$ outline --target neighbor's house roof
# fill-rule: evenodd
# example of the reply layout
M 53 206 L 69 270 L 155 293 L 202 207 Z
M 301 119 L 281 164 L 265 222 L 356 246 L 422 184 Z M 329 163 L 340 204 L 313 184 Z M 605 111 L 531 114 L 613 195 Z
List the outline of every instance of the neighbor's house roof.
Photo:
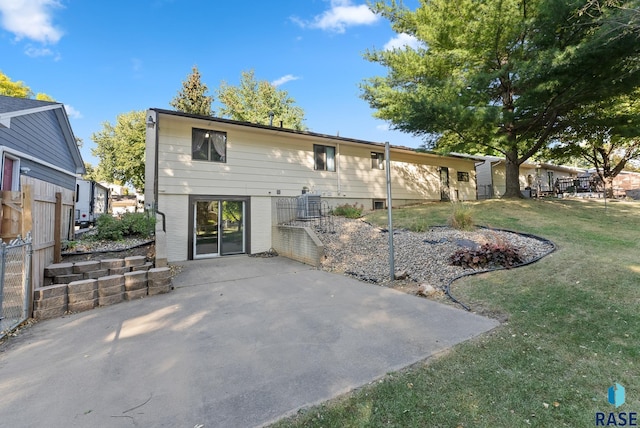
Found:
M 356 144 L 373 146 L 380 150 L 384 149 L 386 143 L 368 141 L 364 140 L 306 131 L 301 131 L 293 129 L 234 120 L 210 116 L 205 116 L 186 113 L 177 111 L 155 108 L 151 108 L 150 110 L 160 114 L 190 118 L 209 121 L 209 122 L 240 126 L 271 131 L 275 131 L 290 134 L 313 137 L 331 140 L 338 142 L 352 143 Z M 417 149 L 405 146 L 394 145 L 390 144 L 390 149 L 409 152 L 443 158 L 450 157 L 466 160 L 468 160 L 468 157 L 453 153 L 446 156 L 438 154 L 434 152 Z
M 24 116 L 46 111 L 54 111 L 66 144 L 76 167 L 75 173 L 82 174 L 86 173 L 82 158 L 65 109 L 63 104 L 55 102 L 43 101 L 31 99 L 11 97 L 0 95 L 0 128 L 11 128 L 12 119 L 16 117 Z

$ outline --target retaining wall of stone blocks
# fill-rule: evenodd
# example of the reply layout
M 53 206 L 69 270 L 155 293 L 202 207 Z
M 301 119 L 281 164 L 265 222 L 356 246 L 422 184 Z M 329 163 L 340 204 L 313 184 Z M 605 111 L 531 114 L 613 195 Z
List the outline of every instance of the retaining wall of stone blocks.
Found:
M 71 263 L 60 263 L 51 265 L 46 268 L 44 273 L 45 279 L 44 286 L 34 290 L 34 306 L 33 317 L 40 320 L 62 316 L 69 312 L 79 312 L 89 310 L 101 306 L 108 306 L 128 300 L 132 300 L 154 295 L 170 292 L 172 288 L 171 273 L 169 267 L 155 268 L 142 256 L 134 256 L 121 259 L 109 259 Z

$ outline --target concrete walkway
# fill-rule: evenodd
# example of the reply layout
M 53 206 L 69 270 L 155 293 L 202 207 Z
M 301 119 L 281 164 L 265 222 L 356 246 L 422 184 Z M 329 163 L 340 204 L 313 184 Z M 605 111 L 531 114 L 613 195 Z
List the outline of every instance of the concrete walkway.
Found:
M 497 326 L 496 321 L 382 287 L 364 284 L 346 277 L 317 270 L 281 257 L 266 259 L 238 256 L 184 263 L 184 270 L 174 278 L 174 292 L 38 323 L 0 347 L 0 419 L 2 426 L 21 427 L 241 427 L 262 426 L 312 404 L 317 404 L 372 381 Z

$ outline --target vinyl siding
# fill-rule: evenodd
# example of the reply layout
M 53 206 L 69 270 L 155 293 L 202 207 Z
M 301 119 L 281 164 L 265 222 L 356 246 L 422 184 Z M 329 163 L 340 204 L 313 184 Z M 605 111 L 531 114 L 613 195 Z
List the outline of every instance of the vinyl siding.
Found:
M 554 190 L 548 186 L 547 171 L 553 171 L 553 179 L 567 177 L 576 177 L 578 173 L 572 173 L 561 170 L 555 170 L 547 168 L 536 169 L 535 166 L 521 165 L 519 171 L 519 179 L 520 189 L 523 190 L 529 186 L 527 177 L 530 175 L 534 178 L 534 183 L 531 187 L 535 189 L 536 184 L 535 183 L 536 174 L 540 173 L 541 181 L 541 190 L 544 191 Z M 494 186 L 494 192 L 496 197 L 502 197 L 506 190 L 506 172 L 504 162 L 494 166 L 492 173 Z
M 251 253 L 267 252 L 272 246 L 272 226 L 275 222 L 274 205 L 276 197 L 297 197 L 305 187 L 311 192 L 320 194 L 332 205 L 354 201 L 362 203 L 366 209 L 372 209 L 372 199 L 386 199 L 386 170 L 371 169 L 371 152 L 384 152 L 384 146 L 361 144 L 313 135 L 296 134 L 273 129 L 255 128 L 159 113 L 156 127 L 147 128 L 146 203 L 154 204 L 153 186 L 156 131 L 158 136 L 157 158 L 158 170 L 157 175 L 158 209 L 167 215 L 167 258 L 168 262 L 186 260 L 188 256 L 188 240 L 191 233 L 188 229 L 189 195 L 209 195 L 237 197 L 250 197 L 249 232 L 248 242 Z M 451 190 L 457 192 L 461 199 L 475 199 L 475 182 L 474 161 L 426 154 L 418 154 L 402 150 L 391 150 L 392 193 L 395 206 L 426 200 L 440 200 L 439 167 L 449 167 Z M 194 161 L 191 156 L 193 127 L 227 132 L 226 162 Z M 336 172 L 314 170 L 313 144 L 336 147 Z M 457 171 L 469 172 L 470 182 L 457 183 Z
M 223 124 L 216 123 L 210 128 L 196 122 L 162 116 L 159 130 L 161 143 L 158 153 L 158 188 L 160 194 L 210 194 L 244 196 L 277 196 L 296 196 L 302 193 L 303 187 L 327 197 L 366 198 L 386 198 L 386 171 L 371 168 L 370 153 L 383 151 L 382 147 L 373 146 L 369 147 L 280 132 L 250 129 L 242 130 Z M 429 155 L 421 155 L 392 150 L 392 194 L 395 199 L 440 200 L 439 166 L 447 166 L 450 170 L 450 186 L 466 199 L 475 199 L 475 178 L 473 161 Z M 227 162 L 223 163 L 191 160 L 191 132 L 192 126 L 227 132 Z M 336 172 L 314 170 L 313 144 L 336 147 Z M 470 183 L 457 183 L 456 171 L 470 172 Z
M 67 145 L 54 110 L 50 110 L 11 118 L 11 128 L 0 128 L 0 145 L 19 151 L 57 166 L 75 174 L 76 166 Z
M 73 176 L 47 167 L 27 159 L 20 159 L 20 166 L 31 168 L 27 175 L 33 178 L 51 183 L 54 183 L 62 187 L 75 191 L 76 178 Z
M 188 259 L 188 239 L 190 232 L 188 229 L 188 214 L 189 204 L 188 195 L 163 195 L 159 201 L 158 210 L 166 215 L 166 228 L 167 262 L 183 261 Z M 162 228 L 162 224 L 161 217 L 158 217 L 157 228 Z
M 272 197 L 252 197 L 250 205 L 251 206 L 250 221 L 251 221 L 250 228 L 251 233 L 250 242 L 252 253 L 259 253 L 268 251 L 272 246 L 272 239 L 271 235 L 272 231 Z

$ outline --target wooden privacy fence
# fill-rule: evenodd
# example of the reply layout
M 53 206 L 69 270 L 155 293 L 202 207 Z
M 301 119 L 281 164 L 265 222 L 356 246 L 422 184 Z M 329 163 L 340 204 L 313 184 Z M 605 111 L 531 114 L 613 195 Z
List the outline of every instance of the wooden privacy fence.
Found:
M 31 231 L 33 253 L 31 270 L 32 290 L 42 286 L 43 280 L 44 268 L 50 264 L 61 260 L 61 245 L 63 240 L 74 240 L 74 191 L 34 178 L 21 175 L 21 192 L 2 192 L 2 220 L 0 224 L 0 236 L 5 243 L 20 235 L 24 237 Z

